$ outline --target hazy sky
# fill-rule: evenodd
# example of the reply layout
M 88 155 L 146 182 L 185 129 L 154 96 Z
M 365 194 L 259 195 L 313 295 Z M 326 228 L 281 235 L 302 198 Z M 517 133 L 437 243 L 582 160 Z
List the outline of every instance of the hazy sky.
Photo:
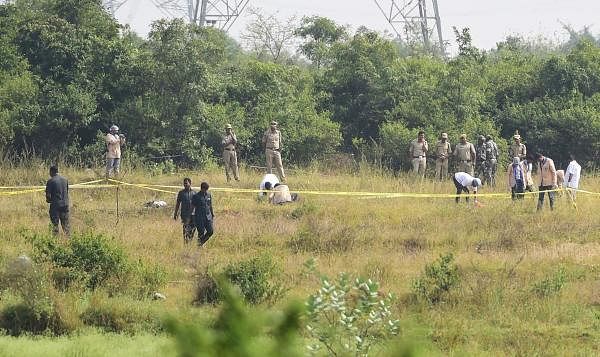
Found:
M 508 35 L 519 33 L 527 37 L 542 35 L 551 39 L 564 38 L 566 34 L 560 22 L 571 25 L 578 30 L 590 24 L 592 33 L 600 35 L 600 0 L 438 0 L 444 39 L 454 44 L 453 27 L 470 27 L 474 44 L 478 47 L 488 49 L 493 47 Z M 298 17 L 316 15 L 328 17 L 340 24 L 346 24 L 355 29 L 362 25 L 376 30 L 393 32 L 373 0 L 250 0 L 249 6 L 261 8 L 266 13 L 276 13 L 282 20 L 294 16 Z M 118 20 L 129 24 L 139 35 L 146 36 L 152 20 L 166 16 L 153 5 L 152 0 L 129 0 L 116 13 Z M 248 22 L 248 17 L 240 16 L 229 32 L 232 37 L 237 38 Z M 188 0 L 178 0 L 184 6 Z M 165 0 L 153 0 L 158 3 Z

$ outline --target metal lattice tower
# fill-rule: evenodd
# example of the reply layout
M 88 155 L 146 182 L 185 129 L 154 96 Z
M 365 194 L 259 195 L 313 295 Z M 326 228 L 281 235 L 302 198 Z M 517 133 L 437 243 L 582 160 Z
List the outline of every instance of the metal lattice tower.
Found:
M 241 14 L 250 0 L 150 0 L 165 14 L 173 17 L 182 16 L 187 16 L 188 20 L 201 26 L 212 26 L 227 31 Z
M 376 4 L 392 27 L 398 38 L 409 43 L 413 41 L 417 36 L 422 42 L 424 47 L 428 52 L 445 54 L 445 45 L 443 40 L 440 17 L 438 7 L 437 0 L 374 0 Z
M 105 7 L 110 14 L 114 17 L 117 10 L 129 0 L 103 0 L 102 2 L 104 7 Z

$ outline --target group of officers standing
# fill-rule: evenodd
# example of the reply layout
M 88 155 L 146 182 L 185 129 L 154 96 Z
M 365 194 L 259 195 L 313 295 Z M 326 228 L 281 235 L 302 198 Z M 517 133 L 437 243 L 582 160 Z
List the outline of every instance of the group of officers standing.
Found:
M 435 179 L 445 181 L 448 176 L 450 158 L 454 158 L 457 172 L 464 172 L 481 179 L 484 184 L 495 186 L 499 152 L 498 147 L 491 135 L 479 135 L 476 146 L 469 142 L 466 134 L 461 134 L 458 141 L 453 150 L 448 138 L 448 133 L 441 133 L 433 152 L 435 159 Z M 412 141 L 409 146 L 409 155 L 412 165 L 412 171 L 417 175 L 424 177 L 427 165 L 427 158 L 430 154 L 429 145 L 425 138 L 425 133 L 420 131 L 417 138 Z M 521 141 L 521 137 L 518 133 L 513 136 L 513 141 L 509 149 L 509 157 L 519 157 L 521 161 L 526 159 L 527 151 L 526 146 Z

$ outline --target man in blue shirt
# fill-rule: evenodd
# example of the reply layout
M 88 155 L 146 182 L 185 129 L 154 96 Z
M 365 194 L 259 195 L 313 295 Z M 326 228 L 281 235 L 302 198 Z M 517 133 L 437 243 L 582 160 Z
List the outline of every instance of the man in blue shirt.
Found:
M 176 220 L 180 211 L 181 220 L 183 227 L 183 233 L 184 243 L 189 243 L 193 239 L 195 231 L 195 224 L 193 218 L 193 212 L 192 199 L 196 192 L 190 188 L 192 183 L 190 178 L 184 178 L 183 183 L 184 189 L 178 192 L 175 209 L 174 218 Z

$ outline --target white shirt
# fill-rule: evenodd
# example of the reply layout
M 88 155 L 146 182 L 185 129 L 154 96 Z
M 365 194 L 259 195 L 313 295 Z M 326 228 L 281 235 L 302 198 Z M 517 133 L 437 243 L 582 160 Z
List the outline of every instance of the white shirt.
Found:
M 475 178 L 469 174 L 464 172 L 456 172 L 454 176 L 456 180 L 460 184 L 465 187 L 473 186 L 472 185 Z M 473 187 L 474 191 L 477 192 L 477 187 Z
M 287 185 L 278 185 L 278 186 L 274 188 L 272 193 L 269 194 L 270 199 L 273 204 L 280 204 L 288 202 L 292 202 L 292 199 L 291 194 Z
M 270 181 L 272 189 L 276 183 L 279 183 L 279 180 L 277 176 L 273 174 L 266 174 L 263 178 L 259 186 L 260 191 L 261 190 L 264 190 L 265 188 L 265 183 Z M 258 196 L 262 196 L 266 193 L 260 192 Z
M 581 166 L 574 160 L 569 163 L 569 164 L 565 174 L 565 182 L 567 187 L 577 189 L 579 185 L 579 183 L 581 172 Z M 569 182 L 569 178 L 572 174 L 571 180 Z

